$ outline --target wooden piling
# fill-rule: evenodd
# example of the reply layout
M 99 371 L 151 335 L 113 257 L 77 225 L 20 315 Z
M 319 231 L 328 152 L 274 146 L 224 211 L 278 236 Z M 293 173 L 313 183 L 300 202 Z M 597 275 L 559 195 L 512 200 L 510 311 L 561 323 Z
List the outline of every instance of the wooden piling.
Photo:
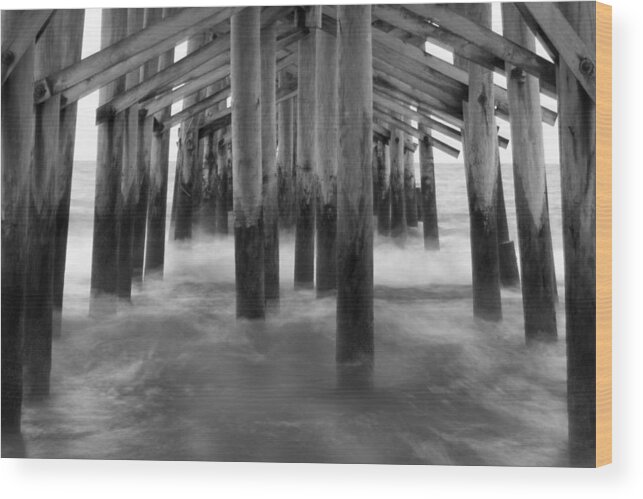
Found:
M 123 154 L 122 172 L 118 208 L 118 252 L 117 293 L 120 300 L 127 303 L 131 301 L 131 291 L 133 271 L 133 244 L 135 212 L 139 193 L 139 168 L 141 140 L 139 124 L 139 105 L 134 105 L 124 111 Z M 128 20 L 127 28 L 128 36 L 140 31 L 143 26 L 144 9 L 127 9 Z M 140 70 L 130 72 L 126 76 L 126 91 L 140 84 Z
M 414 155 L 414 151 L 405 147 L 404 152 L 404 185 L 405 207 L 405 212 L 407 227 L 418 227 L 418 219 L 415 184 Z M 407 140 L 410 140 L 411 136 L 407 136 Z
M 496 146 L 496 159 L 498 171 L 497 180 L 496 213 L 499 263 L 499 273 L 501 285 L 507 288 L 520 287 L 520 278 L 514 242 L 510 238 L 506 210 L 501 166 L 499 152 Z
M 431 142 L 431 136 L 425 128 L 424 130 L 425 136 L 420 140 L 419 145 L 421 183 L 422 213 L 423 226 L 424 246 L 426 250 L 439 250 L 440 246 L 439 239 L 437 208 L 437 203 L 433 149 Z
M 316 286 L 318 294 L 322 295 L 337 287 L 336 268 L 337 190 L 338 150 L 338 90 L 337 37 L 321 30 L 318 36 L 317 55 L 317 132 L 318 154 L 317 172 L 318 188 L 316 222 L 316 246 L 317 250 L 316 273 Z
M 75 144 L 77 109 L 77 103 L 73 102 L 61 109 L 59 127 L 58 167 L 56 171 L 55 189 L 56 219 L 53 272 L 53 337 L 59 337 L 61 333 L 64 286 L 71 192 L 71 187 Z M 80 60 L 81 54 L 85 14 L 85 9 L 71 9 L 57 12 L 62 16 L 62 32 L 68 34 L 60 39 L 61 67 L 67 67 Z
M 153 131 L 153 117 L 142 113 L 139 117 L 139 135 L 141 139 L 139 143 L 138 178 L 138 193 L 137 202 L 134 209 L 132 255 L 132 277 L 135 282 L 142 282 L 145 253 L 147 213 L 149 194 L 151 146 Z M 144 12 L 143 27 L 148 28 L 160 22 L 163 17 L 163 8 L 146 8 Z M 159 57 L 154 57 L 146 62 L 141 69 L 141 81 L 147 80 L 158 71 Z
M 298 84 L 297 115 L 297 152 L 295 172 L 296 186 L 296 220 L 294 282 L 296 287 L 312 287 L 314 280 L 315 240 L 315 180 L 317 149 L 316 63 L 316 49 L 318 33 L 314 17 L 318 7 L 310 7 L 307 16 L 312 29 L 308 35 L 298 42 L 298 69 L 299 73 Z
M 372 68 L 371 7 L 367 5 L 351 6 L 339 5 L 338 10 L 338 59 L 340 79 L 339 88 L 339 158 L 338 181 L 337 265 L 337 360 L 339 364 L 340 384 L 369 384 L 374 358 L 373 289 L 373 227 L 372 204 Z
M 115 115 L 111 115 L 104 121 L 98 124 L 98 138 L 93 242 L 92 261 L 90 313 L 95 316 L 116 312 L 118 231 L 117 220 L 117 198 L 120 187 L 122 159 L 123 114 Z M 127 28 L 127 9 L 102 9 L 101 47 L 105 48 L 125 37 Z M 99 104 L 105 104 L 125 89 L 125 78 L 121 77 L 99 90 Z
M 21 318 L 24 306 L 25 274 L 26 210 L 29 193 L 29 173 L 34 141 L 35 120 L 33 103 L 34 45 L 32 41 L 2 86 L 2 166 L 2 202 L 1 333 L 1 429 L 3 457 L 19 457 L 24 455 L 24 447 L 21 441 L 21 415 L 23 384 L 23 358 L 22 353 L 23 337 L 21 325 Z M 11 25 L 17 21 L 22 11 L 4 11 L 2 15 L 2 46 Z
M 468 64 L 469 74 L 469 84 L 468 103 L 464 103 L 463 110 L 465 128 L 463 133 L 466 180 L 469 204 L 471 253 L 472 257 L 473 303 L 474 316 L 491 321 L 499 321 L 502 317 L 500 290 L 496 210 L 497 178 L 497 167 L 495 155 L 496 129 L 494 113 L 493 72 L 472 62 Z M 491 3 L 463 4 L 467 17 L 485 27 L 491 27 Z
M 40 398 L 48 395 L 50 379 L 53 315 L 53 253 L 55 246 L 56 219 L 55 214 L 56 202 L 54 194 L 58 161 L 60 110 L 59 94 L 35 106 L 35 134 L 30 175 L 30 189 L 28 207 L 26 287 L 23 315 L 24 335 L 24 392 L 27 397 Z M 36 43 L 34 65 L 34 79 L 38 80 L 62 68 L 60 41 L 66 34 L 62 32 L 64 13 L 59 11 L 53 17 Z
M 216 134 L 217 142 L 215 150 L 216 158 L 218 182 L 217 191 L 216 211 L 217 221 L 216 225 L 218 234 L 227 235 L 229 230 L 228 223 L 228 204 L 227 200 L 228 196 L 229 172 L 228 162 L 229 164 L 228 145 L 225 139 L 225 129 L 221 129 Z
M 555 304 L 556 300 L 555 281 L 554 266 L 547 197 L 543 135 L 541 120 L 540 92 L 538 79 L 506 63 L 507 90 L 511 120 L 511 130 L 515 197 L 522 277 L 522 295 L 526 338 L 528 342 L 534 340 L 556 340 L 557 334 Z M 503 32 L 505 37 L 535 52 L 535 39 L 514 5 L 502 4 Z
M 294 118 L 293 114 L 296 107 L 296 99 L 286 99 L 278 104 L 278 115 L 279 119 L 278 126 L 278 149 L 277 164 L 280 186 L 279 193 L 280 227 L 287 229 L 292 229 L 294 224 L 294 188 L 293 181 L 294 153 Z M 287 86 L 289 79 L 285 70 L 281 70 L 279 77 L 279 81 L 280 87 Z
M 400 130 L 395 128 L 391 130 L 390 151 L 390 190 L 391 204 L 390 227 L 390 234 L 397 244 L 403 246 L 406 240 L 407 230 L 405 208 L 404 183 L 404 133 Z
M 193 207 L 192 194 L 194 183 L 196 166 L 198 162 L 198 135 L 200 116 L 193 116 L 181 124 L 179 131 L 179 141 L 180 145 L 178 153 L 182 158 L 177 160 L 177 166 L 175 178 L 174 204 L 173 206 L 174 230 L 173 239 L 178 240 L 192 239 L 192 217 Z M 188 41 L 187 53 L 192 53 L 201 47 L 204 42 L 204 34 L 192 36 Z M 199 101 L 199 92 L 183 99 L 183 106 L 188 107 L 195 104 Z
M 378 191 L 376 195 L 378 196 L 377 221 L 378 233 L 383 236 L 390 236 L 391 214 L 390 181 L 391 173 L 391 163 L 390 146 L 378 140 L 377 146 L 382 152 L 380 153 L 382 157 L 381 165 L 378 169 Z
M 565 287 L 567 366 L 567 391 L 568 401 L 570 462 L 572 466 L 593 467 L 596 463 L 596 184 L 596 106 L 574 75 L 573 70 L 561 59 L 558 63 L 557 83 L 558 99 L 564 252 L 565 256 Z M 596 38 L 595 5 L 591 3 L 575 2 L 556 4 L 564 16 L 590 50 L 595 53 Z
M 250 319 L 263 318 L 265 314 L 264 271 L 264 245 L 262 211 L 262 191 L 261 92 L 260 7 L 248 7 L 231 18 L 231 73 L 232 95 L 232 149 L 234 210 L 235 220 L 235 274 L 236 278 L 237 316 Z
M 261 29 L 261 139 L 263 194 L 264 265 L 265 279 L 265 300 L 279 300 L 279 261 L 278 200 L 278 181 L 276 159 L 276 25 L 274 23 Z
M 154 123 L 150 149 L 149 189 L 148 195 L 146 255 L 145 262 L 145 279 L 163 277 L 166 232 L 167 191 L 170 137 L 170 130 L 164 129 L 158 125 L 171 116 L 171 106 L 167 106 L 156 115 Z M 158 70 L 160 71 L 172 64 L 174 59 L 174 48 L 160 56 L 158 62 Z M 168 17 L 170 9 L 164 9 L 164 16 Z

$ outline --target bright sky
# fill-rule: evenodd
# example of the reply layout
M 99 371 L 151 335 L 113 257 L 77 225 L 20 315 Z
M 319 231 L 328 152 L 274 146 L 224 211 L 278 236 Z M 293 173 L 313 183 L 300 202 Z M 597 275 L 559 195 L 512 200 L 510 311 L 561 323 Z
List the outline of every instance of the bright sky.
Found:
M 79 100 L 76 143 L 76 160 L 96 160 L 97 133 L 95 123 L 95 111 L 98 105 L 98 91 Z M 87 9 L 83 43 L 83 58 L 100 49 L 100 23 L 101 9 Z M 545 158 L 547 163 L 558 163 L 558 128 L 543 124 L 543 130 L 545 149 Z M 499 3 L 493 3 L 493 29 L 502 34 L 501 8 Z M 452 57 L 451 53 L 428 43 L 426 50 L 439 57 L 452 63 Z M 435 154 L 435 163 L 450 163 L 462 161 L 462 154 L 457 161 L 436 149 Z M 170 156 L 172 161 L 176 156 L 176 147 L 177 127 L 173 127 L 172 134 Z M 501 134 L 510 139 L 509 122 L 497 119 Z M 502 164 L 510 164 L 511 160 L 511 143 L 506 150 L 500 150 Z M 556 101 L 543 96 L 542 104 L 556 111 Z M 175 50 L 175 58 L 185 57 L 186 44 L 184 43 Z M 505 87 L 504 77 L 496 73 L 495 78 L 496 83 Z M 548 57 L 542 46 L 538 46 L 538 53 L 544 57 Z M 440 135 L 435 135 L 442 140 L 455 146 L 454 142 Z M 174 106 L 174 113 L 180 108 L 180 103 Z

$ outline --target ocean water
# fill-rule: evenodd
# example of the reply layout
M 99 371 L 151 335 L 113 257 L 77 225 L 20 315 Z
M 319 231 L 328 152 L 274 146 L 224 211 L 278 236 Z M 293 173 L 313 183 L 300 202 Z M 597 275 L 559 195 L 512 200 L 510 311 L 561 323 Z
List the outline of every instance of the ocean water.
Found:
M 518 291 L 502 290 L 504 321 L 494 324 L 473 320 L 468 219 L 463 165 L 436 165 L 441 252 L 424 252 L 420 229 L 413 229 L 404 250 L 376 236 L 375 247 L 375 352 L 374 387 L 370 391 L 343 390 L 336 388 L 335 353 L 335 298 L 317 298 L 312 290 L 293 290 L 293 237 L 285 233 L 280 237 L 281 303 L 260 326 L 235 319 L 233 238 L 200 238 L 188 244 L 167 244 L 165 280 L 146 282 L 133 290 L 132 305 L 121 307 L 118 315 L 105 321 L 88 318 L 90 282 L 95 163 L 78 161 L 74 172 L 62 337 L 54 342 L 51 397 L 43 402 L 27 402 L 24 411 L 24 436 L 29 458 L 64 458 L 304 462 L 551 466 L 566 464 L 567 434 L 562 249 L 559 176 L 557 165 L 548 166 L 549 200 L 559 288 L 558 322 L 559 342 L 527 349 L 524 339 L 521 297 Z M 503 174 L 510 232 L 516 238 L 511 167 L 505 164 Z

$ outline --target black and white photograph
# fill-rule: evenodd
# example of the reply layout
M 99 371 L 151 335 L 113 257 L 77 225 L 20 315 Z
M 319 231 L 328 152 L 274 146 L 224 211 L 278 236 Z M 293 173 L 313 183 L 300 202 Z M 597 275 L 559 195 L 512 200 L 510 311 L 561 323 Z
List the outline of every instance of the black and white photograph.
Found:
M 601 60 L 599 44 L 611 44 L 611 8 L 594 1 L 536 2 L 291 5 L 244 5 L 59 8 L 20 10 L 20 4 L 2 4 L 2 458 L 591 468 L 611 463 L 611 252 L 611 155 L 600 142 L 602 133 L 609 143 L 611 86 L 611 48 Z

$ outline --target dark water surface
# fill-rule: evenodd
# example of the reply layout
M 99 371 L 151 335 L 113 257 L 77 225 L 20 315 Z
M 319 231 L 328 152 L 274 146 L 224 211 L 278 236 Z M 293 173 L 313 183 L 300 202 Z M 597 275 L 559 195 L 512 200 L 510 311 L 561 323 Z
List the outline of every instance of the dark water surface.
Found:
M 376 238 L 375 261 L 375 383 L 371 391 L 341 390 L 336 387 L 335 356 L 335 298 L 316 298 L 314 291 L 293 290 L 293 236 L 281 236 L 282 296 L 279 311 L 272 311 L 263 325 L 235 320 L 233 239 L 200 239 L 189 245 L 168 245 L 166 276 L 163 282 L 147 282 L 133 292 L 133 302 L 112 319 L 96 321 L 87 317 L 90 276 L 94 164 L 80 162 L 75 169 L 63 330 L 63 337 L 54 343 L 51 399 L 41 403 L 27 403 L 24 415 L 24 434 L 29 457 L 68 458 L 368 463 L 528 465 L 565 465 L 567 441 L 563 291 L 558 316 L 560 342 L 531 349 L 524 345 L 520 292 L 503 290 L 503 320 L 499 325 L 475 321 L 472 316 L 468 223 L 463 167 L 445 165 L 436 167 L 442 252 L 425 253 L 418 232 L 412 233 L 405 250 Z M 558 171 L 552 166 L 548 179 L 558 278 L 562 281 Z M 510 168 L 503 169 L 509 216 L 514 213 Z M 514 216 L 509 222 L 515 238 Z

